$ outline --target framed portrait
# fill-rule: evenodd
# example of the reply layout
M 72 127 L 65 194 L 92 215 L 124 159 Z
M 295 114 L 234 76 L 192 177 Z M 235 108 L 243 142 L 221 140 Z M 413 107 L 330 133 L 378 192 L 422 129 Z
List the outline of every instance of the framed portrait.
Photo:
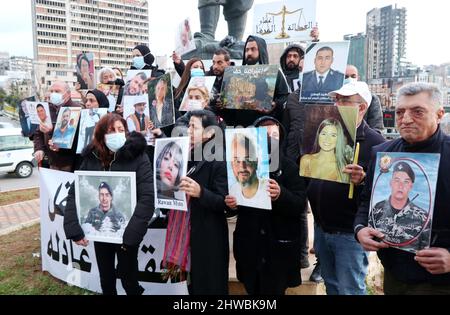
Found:
M 345 79 L 345 74 L 349 52 L 349 41 L 341 42 L 321 42 L 313 43 L 307 48 L 304 63 L 304 67 L 302 75 L 301 86 L 300 101 L 304 103 L 318 103 L 333 104 L 333 100 L 328 95 L 328 93 L 338 90 L 342 87 Z
M 155 202 L 155 207 L 157 208 L 178 210 L 187 211 L 186 193 L 179 189 L 182 177 L 186 176 L 190 149 L 190 142 L 189 137 L 178 137 L 176 138 L 156 139 L 154 159 L 154 180 Z
M 178 26 L 176 35 L 175 46 L 175 51 L 180 57 L 184 54 L 188 53 L 196 49 L 195 40 L 194 42 L 193 35 L 190 20 L 189 18 L 185 18 Z
M 123 243 L 123 234 L 135 210 L 137 200 L 136 189 L 136 177 L 134 172 L 105 172 L 83 171 L 76 171 L 75 185 L 76 203 L 80 223 L 87 239 L 94 241 L 119 244 Z
M 73 144 L 81 113 L 81 107 L 61 107 L 57 118 L 57 122 L 53 131 L 53 138 L 52 136 L 53 143 L 61 149 L 71 149 Z
M 52 127 L 52 123 L 50 113 L 49 106 L 47 102 L 26 102 L 26 105 L 28 110 L 30 121 L 32 124 L 36 124 L 38 125 L 42 124 L 47 126 Z
M 342 172 L 345 166 L 352 163 L 354 156 L 354 152 L 356 136 L 358 112 L 358 108 L 347 106 L 323 105 L 307 105 L 305 109 L 305 121 L 304 132 L 301 151 L 302 155 L 300 162 L 300 176 L 317 179 L 349 184 L 350 180 L 349 176 Z
M 269 178 L 269 160 L 267 136 L 267 127 L 261 127 L 259 128 L 231 129 L 225 129 L 227 171 L 229 194 L 237 199 L 238 205 L 268 210 L 272 209 L 271 199 L 267 191 Z
M 81 110 L 80 126 L 79 131 L 78 143 L 76 153 L 79 154 L 90 144 L 93 138 L 95 127 L 101 118 L 108 113 L 108 109 L 104 108 L 94 108 L 92 109 L 85 109 Z
M 150 112 L 150 116 L 151 120 L 155 126 L 155 128 L 160 128 L 175 124 L 175 117 L 174 102 L 172 84 L 171 78 L 170 74 L 165 74 L 158 78 L 148 82 L 148 96 Z
M 377 153 L 377 157 L 371 197 L 369 217 L 369 225 L 385 235 L 383 242 L 393 247 L 410 252 L 415 252 L 430 246 L 432 221 L 440 158 L 440 154 L 412 153 L 390 153 Z
M 126 96 L 131 96 L 147 94 L 147 82 L 150 82 L 152 70 L 128 70 L 125 82 L 124 90 L 123 95 Z
M 153 125 L 152 124 L 148 102 L 148 95 L 141 95 L 139 96 L 123 96 L 123 116 L 127 123 L 128 130 L 131 132 L 136 131 L 142 133 L 146 139 L 148 145 L 154 145 L 154 137 L 151 131 Z
M 293 41 L 307 41 L 311 40 L 310 33 L 313 27 L 316 26 L 316 0 L 284 0 L 275 2 L 256 4 L 254 6 L 254 15 L 253 20 L 254 30 L 254 34 L 262 37 L 268 44 L 292 42 Z
M 212 91 L 214 83 L 217 77 L 213 76 L 207 76 L 205 77 L 193 77 L 190 81 L 183 98 L 182 102 L 180 106 L 179 111 L 186 111 L 201 110 L 205 108 L 209 103 L 209 101 L 212 97 Z
M 80 90 L 90 90 L 95 88 L 96 84 L 95 76 L 94 57 L 93 53 L 88 52 L 86 53 L 82 53 L 77 55 L 76 72 L 77 82 L 80 86 Z
M 256 65 L 250 66 L 229 67 L 225 69 L 222 85 L 222 101 L 225 108 L 230 109 L 255 110 L 260 109 L 271 110 L 275 90 L 279 67 L 275 65 Z

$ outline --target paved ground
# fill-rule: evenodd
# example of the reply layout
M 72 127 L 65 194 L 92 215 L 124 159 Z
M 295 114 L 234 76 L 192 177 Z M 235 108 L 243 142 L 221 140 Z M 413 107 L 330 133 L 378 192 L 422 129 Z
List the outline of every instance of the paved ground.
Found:
M 15 174 L 0 173 L 0 192 L 30 188 L 39 187 L 39 177 L 38 168 L 33 168 L 33 174 L 28 178 L 19 178 L 14 175 Z
M 28 226 L 38 221 L 40 216 L 39 199 L 28 201 L 5 206 L 0 206 L 0 235 L 4 235 L 8 233 L 21 228 L 25 226 Z

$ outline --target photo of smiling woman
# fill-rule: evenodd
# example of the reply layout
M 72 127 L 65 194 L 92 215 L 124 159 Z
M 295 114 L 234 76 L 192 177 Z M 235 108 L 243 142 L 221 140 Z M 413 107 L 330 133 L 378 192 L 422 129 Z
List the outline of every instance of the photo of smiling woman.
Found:
M 154 168 L 156 192 L 155 200 L 157 207 L 167 209 L 186 210 L 186 198 L 184 193 L 178 190 L 181 181 L 181 177 L 186 175 L 188 142 L 188 137 L 182 138 L 158 139 L 156 142 L 155 159 Z
M 325 119 L 320 125 L 317 131 L 312 152 L 302 156 L 300 164 L 300 176 L 308 177 L 325 180 L 347 183 L 349 180 L 348 175 L 341 171 L 349 164 L 352 157 L 352 148 L 347 144 L 347 140 L 344 135 L 342 124 L 336 119 L 332 118 L 330 119 Z

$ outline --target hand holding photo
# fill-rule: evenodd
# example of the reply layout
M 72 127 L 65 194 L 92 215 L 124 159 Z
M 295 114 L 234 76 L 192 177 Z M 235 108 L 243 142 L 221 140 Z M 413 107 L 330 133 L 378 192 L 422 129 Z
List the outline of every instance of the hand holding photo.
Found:
M 136 204 L 136 184 L 135 173 L 125 172 L 106 172 L 76 171 L 75 189 L 76 197 L 76 202 L 80 223 L 87 239 L 97 241 L 109 243 L 122 244 L 122 240 L 123 234 L 133 214 Z
M 383 242 L 393 247 L 410 252 L 415 252 L 430 246 L 431 230 L 440 154 L 400 153 L 378 153 L 374 177 L 369 217 L 369 225 L 385 235 Z
M 235 197 L 238 205 L 268 210 L 272 210 L 272 205 L 271 198 L 268 192 L 269 184 L 269 161 L 267 137 L 267 127 L 261 127 L 259 128 L 235 129 L 226 129 L 226 147 L 229 195 Z
M 180 190 L 181 179 L 186 176 L 189 151 L 189 137 L 157 139 L 155 147 L 154 164 L 155 206 L 159 208 L 187 211 L 186 194 Z

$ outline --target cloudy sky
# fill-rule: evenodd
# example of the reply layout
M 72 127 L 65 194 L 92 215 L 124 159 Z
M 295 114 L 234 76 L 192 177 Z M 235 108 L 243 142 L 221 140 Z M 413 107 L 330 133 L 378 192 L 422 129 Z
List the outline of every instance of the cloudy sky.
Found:
M 446 37 L 446 32 L 449 26 L 448 17 L 450 10 L 450 1 L 430 0 L 425 2 L 409 0 L 339 0 L 317 0 L 317 17 L 322 41 L 331 41 L 342 40 L 344 34 L 365 32 L 366 13 L 373 8 L 397 3 L 399 7 L 407 7 L 407 59 L 417 65 L 434 64 L 439 64 L 450 61 L 449 51 L 450 47 Z M 174 46 L 176 23 L 189 16 L 192 22 L 194 31 L 199 31 L 197 0 L 149 0 L 150 17 L 150 45 L 152 52 L 158 55 L 170 55 Z M 12 1 L 2 1 L 2 8 L 0 12 L 0 51 L 7 51 L 12 55 L 22 55 L 33 57 L 33 49 L 31 11 L 31 0 L 16 0 Z M 221 20 L 216 37 L 221 39 L 228 33 L 225 21 Z M 251 34 L 252 16 L 252 11 L 250 11 L 247 27 L 247 34 Z M 255 3 L 275 2 L 273 0 L 255 0 Z

